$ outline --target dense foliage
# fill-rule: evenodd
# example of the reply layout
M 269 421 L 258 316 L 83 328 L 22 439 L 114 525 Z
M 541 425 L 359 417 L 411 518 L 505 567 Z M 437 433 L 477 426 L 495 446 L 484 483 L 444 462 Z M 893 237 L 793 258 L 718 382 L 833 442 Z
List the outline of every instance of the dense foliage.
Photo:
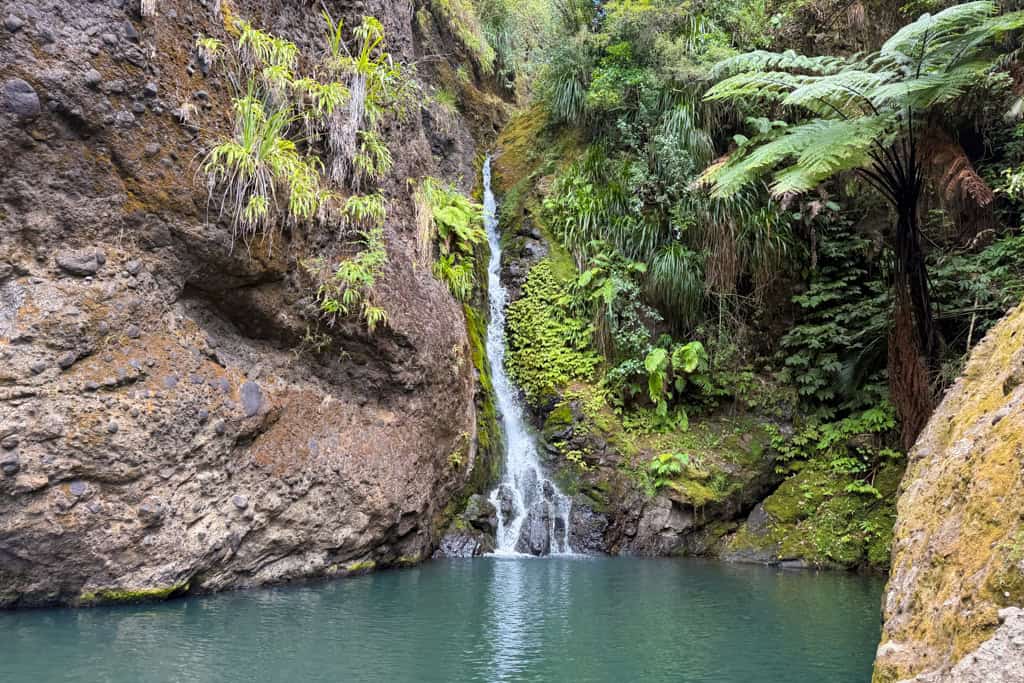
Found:
M 816 23 L 836 3 L 814 0 L 780 2 L 631 0 L 604 2 L 557 0 L 539 48 L 524 54 L 534 99 L 543 109 L 548 152 L 519 165 L 535 169 L 506 196 L 503 221 L 519 220 L 532 192 L 540 198 L 530 212 L 576 267 L 551 285 L 552 269 L 543 263 L 532 272 L 551 294 L 543 309 L 529 287 L 521 307 L 534 306 L 526 328 L 509 321 L 512 346 L 545 336 L 544 348 L 592 355 L 596 363 L 586 372 L 555 371 L 549 362 L 530 367 L 512 352 L 509 363 L 528 397 L 540 408 L 569 380 L 588 380 L 624 423 L 672 433 L 724 411 L 746 411 L 791 426 L 774 439 L 780 469 L 818 496 L 812 510 L 788 516 L 812 536 L 826 527 L 850 542 L 842 548 L 819 537 L 815 556 L 878 562 L 884 556 L 903 447 L 916 431 L 974 343 L 1024 294 L 1020 220 L 1024 197 L 1024 129 L 1015 62 L 1023 15 L 1000 12 L 993 3 L 857 3 L 860 12 L 836 13 L 828 30 Z M 644 474 L 663 488 L 675 477 L 686 478 L 681 454 L 658 455 Z M 808 55 L 807 30 L 821 38 Z M 569 330 L 555 330 L 555 322 L 575 321 Z M 918 401 L 917 412 L 907 409 L 906 395 Z

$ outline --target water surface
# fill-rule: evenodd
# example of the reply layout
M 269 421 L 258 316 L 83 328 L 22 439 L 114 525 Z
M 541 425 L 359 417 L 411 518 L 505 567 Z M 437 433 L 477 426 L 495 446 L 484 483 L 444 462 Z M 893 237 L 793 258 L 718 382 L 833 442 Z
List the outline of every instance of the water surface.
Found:
M 35 683 L 70 681 L 96 683 L 303 681 L 349 682 L 562 681 L 614 682 L 653 681 L 736 683 L 867 683 L 878 635 L 882 580 L 837 573 L 794 572 L 690 560 L 592 559 L 555 557 L 543 559 L 495 558 L 431 562 L 421 567 L 320 584 L 181 599 L 162 604 L 74 610 L 41 610 L 0 613 L 0 682 Z

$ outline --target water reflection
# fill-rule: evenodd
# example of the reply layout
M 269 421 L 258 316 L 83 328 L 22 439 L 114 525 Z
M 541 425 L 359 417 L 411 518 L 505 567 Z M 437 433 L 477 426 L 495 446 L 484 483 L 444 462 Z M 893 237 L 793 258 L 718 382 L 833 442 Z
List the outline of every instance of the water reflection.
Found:
M 265 681 L 404 682 L 621 681 L 685 681 L 689 683 L 854 683 L 868 680 L 878 628 L 881 580 L 832 573 L 782 572 L 764 568 L 688 561 L 593 558 L 496 558 L 432 563 L 419 568 L 318 585 L 187 599 L 154 606 L 0 613 L 0 681 L 141 683 Z

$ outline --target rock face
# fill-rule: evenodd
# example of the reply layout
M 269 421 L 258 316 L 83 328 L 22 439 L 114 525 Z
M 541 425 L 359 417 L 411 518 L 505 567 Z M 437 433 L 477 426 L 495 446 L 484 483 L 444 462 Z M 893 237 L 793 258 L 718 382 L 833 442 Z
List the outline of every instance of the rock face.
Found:
M 1024 309 L 1022 305 L 1006 316 L 973 352 L 963 375 L 946 396 L 910 454 L 899 503 L 890 582 L 884 604 L 884 630 L 875 665 L 874 681 L 1024 681 L 1024 634 L 1019 607 L 1024 606 L 1024 408 Z
M 338 225 L 320 224 L 286 230 L 271 243 L 239 244 L 209 205 L 194 160 L 231 127 L 231 92 L 225 79 L 196 61 L 195 36 L 210 35 L 226 40 L 222 3 L 161 0 L 159 15 L 140 20 L 136 3 L 12 0 L 4 9 L 16 18 L 0 36 L 3 104 L 0 113 L 0 364 L 0 606 L 93 602 L 107 595 L 161 596 L 184 590 L 211 591 L 418 561 L 434 552 L 447 506 L 469 481 L 477 459 L 474 373 L 462 309 L 426 268 L 413 268 L 417 234 L 407 178 L 430 174 L 472 178 L 473 139 L 462 124 L 438 134 L 419 116 L 388 124 L 384 134 L 396 156 L 395 170 L 380 188 L 389 199 L 386 238 L 390 261 L 373 294 L 388 313 L 388 324 L 371 336 L 357 319 L 319 328 L 312 301 L 316 289 L 299 265 L 305 258 L 336 255 Z M 367 13 L 382 19 L 393 55 L 406 62 L 417 59 L 423 23 L 415 21 L 413 0 L 328 3 L 349 27 Z M 295 0 L 269 6 L 254 0 L 234 0 L 231 11 L 308 49 L 320 49 L 320 13 Z M 465 452 L 459 465 L 448 458 L 457 448 Z M 444 160 L 432 157 L 441 135 Z

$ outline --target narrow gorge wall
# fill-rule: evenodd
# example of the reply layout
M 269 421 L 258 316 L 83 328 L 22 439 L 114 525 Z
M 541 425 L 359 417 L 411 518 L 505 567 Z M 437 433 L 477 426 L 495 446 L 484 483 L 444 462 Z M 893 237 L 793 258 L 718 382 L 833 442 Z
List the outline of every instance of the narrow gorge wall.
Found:
M 224 36 L 225 14 L 234 13 L 309 50 L 321 49 L 320 2 L 235 0 L 156 0 L 155 15 L 141 17 L 139 0 L 74 2 L 19 0 L 4 4 L 0 41 L 0 562 L 0 606 L 71 603 L 233 588 L 303 577 L 342 574 L 425 559 L 436 544 L 445 509 L 470 479 L 476 455 L 475 379 L 463 311 L 427 268 L 415 267 L 416 229 L 408 179 L 431 174 L 472 180 L 475 143 L 465 122 L 436 127 L 426 111 L 384 126 L 397 163 L 382 188 L 390 203 L 385 233 L 390 261 L 374 295 L 389 314 L 389 325 L 371 335 L 357 319 L 329 330 L 331 349 L 320 354 L 309 342 L 315 286 L 303 276 L 303 259 L 337 254 L 337 230 L 329 225 L 296 228 L 271 244 L 257 242 L 248 251 L 217 218 L 197 169 L 210 137 L 231 130 L 231 90 L 194 59 L 197 36 Z M 417 22 L 413 1 L 326 2 L 332 14 L 356 26 L 364 13 L 382 20 L 392 54 L 406 63 L 422 57 L 423 21 Z
M 892 571 L 884 606 L 884 631 L 876 662 L 874 681 L 1024 681 L 1024 538 L 1024 305 L 1013 310 L 975 349 L 960 381 L 950 390 L 911 453 L 898 504 Z

